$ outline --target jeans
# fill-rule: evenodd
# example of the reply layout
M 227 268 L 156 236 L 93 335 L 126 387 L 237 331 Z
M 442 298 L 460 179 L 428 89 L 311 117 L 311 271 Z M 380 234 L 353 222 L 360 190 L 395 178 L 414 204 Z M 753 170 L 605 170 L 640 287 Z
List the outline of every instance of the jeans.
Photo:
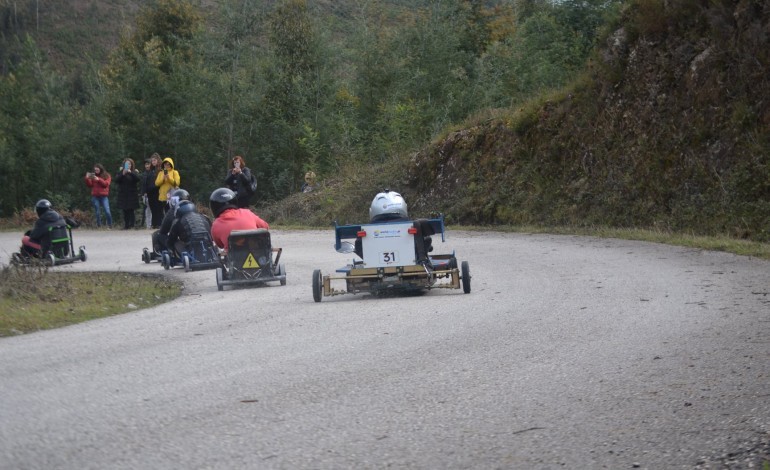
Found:
M 96 223 L 97 227 L 101 227 L 101 219 L 100 208 L 103 208 L 107 225 L 108 227 L 112 227 L 112 223 L 113 223 L 109 204 L 109 200 L 107 196 L 92 196 L 92 203 L 94 207 L 96 215 Z

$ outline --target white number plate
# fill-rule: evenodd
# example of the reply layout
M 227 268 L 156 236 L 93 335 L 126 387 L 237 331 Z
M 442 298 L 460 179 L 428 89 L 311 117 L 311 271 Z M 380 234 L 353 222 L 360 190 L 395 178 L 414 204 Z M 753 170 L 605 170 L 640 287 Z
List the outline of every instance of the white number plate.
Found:
M 380 261 L 385 264 L 390 264 L 397 263 L 399 259 L 398 252 L 396 251 L 391 251 L 387 252 L 381 252 L 380 255 Z

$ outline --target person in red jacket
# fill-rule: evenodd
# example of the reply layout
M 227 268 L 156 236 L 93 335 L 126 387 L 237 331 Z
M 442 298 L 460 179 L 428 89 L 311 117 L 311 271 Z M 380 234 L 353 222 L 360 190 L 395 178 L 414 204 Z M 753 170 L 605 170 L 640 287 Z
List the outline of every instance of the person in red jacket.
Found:
M 85 176 L 85 182 L 87 186 L 91 188 L 92 202 L 95 210 L 97 227 L 101 227 L 101 218 L 100 209 L 103 209 L 108 229 L 111 229 L 113 223 L 109 203 L 109 192 L 111 181 L 111 177 L 102 164 L 98 163 L 94 165 L 93 173 L 87 172 Z
M 210 197 L 210 207 L 215 218 L 212 224 L 211 233 L 214 242 L 218 247 L 227 251 L 228 247 L 228 237 L 233 230 L 242 230 L 269 229 L 269 224 L 248 209 L 237 207 L 237 200 L 235 192 L 228 188 L 219 188 L 212 193 Z

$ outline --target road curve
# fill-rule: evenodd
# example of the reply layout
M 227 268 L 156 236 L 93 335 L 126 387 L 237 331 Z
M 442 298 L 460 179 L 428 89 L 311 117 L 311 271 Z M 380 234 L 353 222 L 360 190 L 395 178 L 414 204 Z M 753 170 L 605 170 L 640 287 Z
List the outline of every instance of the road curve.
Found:
M 433 242 L 437 253 L 455 250 L 459 259 L 470 261 L 473 291 L 440 290 L 413 297 L 338 296 L 313 303 L 310 274 L 316 267 L 327 273 L 346 263 L 348 255 L 334 253 L 332 230 L 273 231 L 273 245 L 282 247 L 288 285 L 217 291 L 213 271 L 186 273 L 140 262 L 141 248 L 149 244 L 149 231 L 75 231 L 74 243 L 86 245 L 90 260 L 54 269 L 152 272 L 185 280 L 184 296 L 169 304 L 64 328 L 0 339 L 0 468 L 27 469 L 184 468 L 336 469 L 345 468 L 719 468 L 730 460 L 757 465 L 762 461 L 757 449 L 770 442 L 770 262 L 722 253 L 640 242 L 586 237 L 449 231 L 445 244 Z M 1 233 L 0 256 L 6 262 L 19 243 L 19 234 Z

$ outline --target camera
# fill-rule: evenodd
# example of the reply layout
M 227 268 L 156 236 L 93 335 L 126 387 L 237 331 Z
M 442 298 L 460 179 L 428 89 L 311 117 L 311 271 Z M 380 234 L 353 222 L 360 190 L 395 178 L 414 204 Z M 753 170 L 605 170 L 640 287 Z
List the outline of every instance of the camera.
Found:
M 126 171 L 130 171 L 130 162 L 126 161 L 126 163 L 125 161 L 123 167 Z
M 168 174 L 168 170 L 166 169 L 163 170 L 164 175 L 167 175 Z

